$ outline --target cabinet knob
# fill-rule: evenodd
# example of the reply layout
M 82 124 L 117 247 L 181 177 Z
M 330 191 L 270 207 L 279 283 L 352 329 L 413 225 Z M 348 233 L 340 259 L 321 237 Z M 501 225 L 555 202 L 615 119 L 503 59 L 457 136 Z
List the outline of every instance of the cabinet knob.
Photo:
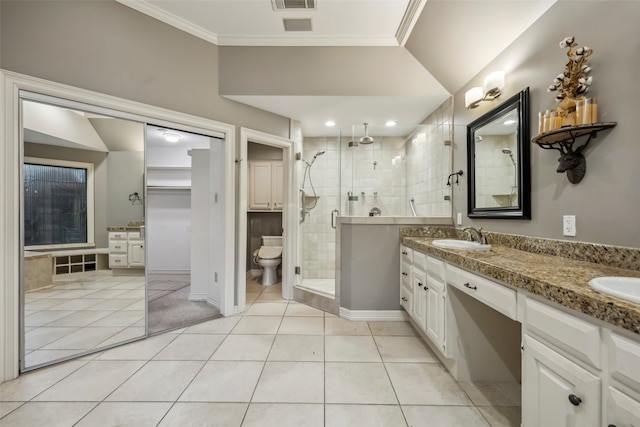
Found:
M 470 283 L 464 283 L 464 286 L 472 290 L 477 290 L 477 287 L 469 284 Z
M 610 424 L 606 427 L 616 427 L 616 425 L 612 424 Z
M 420 282 L 419 281 L 417 285 L 420 287 L 421 287 L 424 285 Z
M 408 301 L 406 297 L 402 297 L 402 301 L 408 302 L 406 301 Z
M 408 252 L 404 251 L 402 251 L 403 256 L 404 255 L 408 255 Z
M 582 402 L 582 399 L 575 395 L 574 394 L 570 394 L 568 397 L 569 400 L 572 405 L 577 406 Z
M 425 291 L 428 290 L 428 287 L 425 286 L 424 289 Z
M 402 271 L 402 275 L 407 276 L 408 274 L 409 273 L 403 272 Z

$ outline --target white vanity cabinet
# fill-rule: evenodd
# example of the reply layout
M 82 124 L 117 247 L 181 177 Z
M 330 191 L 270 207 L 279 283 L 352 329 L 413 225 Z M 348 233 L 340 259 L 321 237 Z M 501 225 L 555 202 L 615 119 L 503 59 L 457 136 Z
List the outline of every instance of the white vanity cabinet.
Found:
M 413 314 L 413 292 L 411 272 L 411 266 L 413 258 L 413 250 L 401 245 L 400 252 L 400 269 L 401 273 L 400 280 L 400 304 L 410 316 Z
M 109 234 L 109 268 L 134 268 L 145 267 L 144 239 L 139 231 L 111 231 Z
M 533 427 L 564 426 L 571 427 L 594 427 L 599 426 L 601 396 L 600 398 L 601 380 L 596 376 L 529 335 L 525 334 L 524 341 L 522 383 L 522 426 Z
M 249 167 L 249 209 L 263 211 L 282 210 L 284 197 L 284 184 L 283 165 L 281 161 L 250 161 L 248 165 Z
M 605 391 L 604 410 L 604 425 L 618 427 L 635 427 L 640 426 L 640 344 L 615 333 L 610 333 L 607 340 L 609 381 L 609 385 Z
M 438 349 L 444 353 L 445 347 L 445 301 L 446 297 L 445 274 L 445 264 L 441 261 L 401 245 L 401 253 L 400 304 L 409 314 L 416 324 L 433 342 Z

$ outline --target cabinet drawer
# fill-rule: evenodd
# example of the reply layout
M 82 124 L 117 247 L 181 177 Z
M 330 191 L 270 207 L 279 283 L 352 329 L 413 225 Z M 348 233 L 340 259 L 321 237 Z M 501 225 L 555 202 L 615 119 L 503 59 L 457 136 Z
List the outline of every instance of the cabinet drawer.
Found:
M 444 281 L 445 279 L 445 263 L 442 261 L 427 255 L 426 260 L 426 271 L 432 275 Z
M 109 267 L 112 268 L 124 267 L 128 267 L 128 261 L 127 254 L 118 255 L 110 254 L 109 257 Z
M 138 230 L 137 232 L 128 232 L 127 235 L 128 239 L 133 240 L 137 240 L 141 239 L 141 234 Z
M 514 320 L 517 318 L 516 291 L 456 267 L 449 265 L 447 268 L 447 282 L 501 313 Z
M 109 240 L 114 240 L 127 239 L 127 232 L 109 232 Z
M 413 256 L 413 265 L 420 269 L 424 271 L 426 271 L 427 263 L 427 255 L 419 252 L 418 251 L 414 251 Z
M 410 287 L 410 281 L 411 281 L 410 277 L 411 271 L 411 265 L 403 261 L 400 268 L 401 272 L 401 279 L 403 284 L 405 284 Z
M 413 300 L 413 294 L 411 288 L 410 283 L 405 284 L 403 283 L 400 288 L 400 299 L 401 297 L 400 305 L 404 308 L 407 313 L 411 314 L 412 312 L 413 303 L 412 298 Z
M 413 263 L 413 249 L 407 247 L 401 244 L 400 248 L 401 260 L 406 263 L 411 264 Z
M 109 252 L 112 253 L 126 253 L 127 251 L 127 241 L 125 240 L 110 240 L 109 243 Z
M 609 339 L 608 348 L 609 370 L 612 380 L 623 384 L 636 391 L 640 397 L 640 343 L 628 339 L 612 333 Z
M 526 309 L 525 320 L 525 326 L 527 330 L 534 333 L 548 342 L 565 351 L 574 357 L 596 368 L 601 368 L 601 354 L 600 349 L 601 342 L 600 329 L 596 326 L 586 322 L 543 303 L 527 298 L 525 304 Z
M 612 426 L 640 426 L 640 402 L 613 388 L 609 387 L 607 395 L 607 400 L 606 404 L 607 414 L 604 425 Z

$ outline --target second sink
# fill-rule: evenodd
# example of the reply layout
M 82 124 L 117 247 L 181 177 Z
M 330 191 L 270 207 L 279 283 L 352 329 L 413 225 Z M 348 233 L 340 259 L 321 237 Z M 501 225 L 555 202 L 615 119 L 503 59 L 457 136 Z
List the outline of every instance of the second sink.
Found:
M 610 276 L 606 277 L 598 277 L 589 281 L 590 285 L 597 290 L 620 298 L 640 304 L 640 278 L 632 277 L 621 277 Z
M 441 239 L 439 240 L 435 240 L 431 243 L 437 247 L 449 249 L 466 250 L 487 250 L 491 249 L 491 244 L 481 244 L 477 242 L 468 241 L 464 240 L 448 239 Z

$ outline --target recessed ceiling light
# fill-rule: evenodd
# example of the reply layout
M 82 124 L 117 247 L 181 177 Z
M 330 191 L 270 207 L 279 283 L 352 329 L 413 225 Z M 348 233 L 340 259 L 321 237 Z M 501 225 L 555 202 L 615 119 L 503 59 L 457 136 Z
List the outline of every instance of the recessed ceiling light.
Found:
M 330 127 L 331 127 L 335 126 L 335 122 L 331 120 L 329 120 L 325 122 L 325 126 Z
M 390 120 L 385 123 L 385 126 L 390 127 L 396 126 L 397 122 L 393 120 Z
M 177 143 L 181 138 L 181 136 L 177 134 L 166 132 L 162 134 L 163 135 L 166 141 L 172 143 Z

